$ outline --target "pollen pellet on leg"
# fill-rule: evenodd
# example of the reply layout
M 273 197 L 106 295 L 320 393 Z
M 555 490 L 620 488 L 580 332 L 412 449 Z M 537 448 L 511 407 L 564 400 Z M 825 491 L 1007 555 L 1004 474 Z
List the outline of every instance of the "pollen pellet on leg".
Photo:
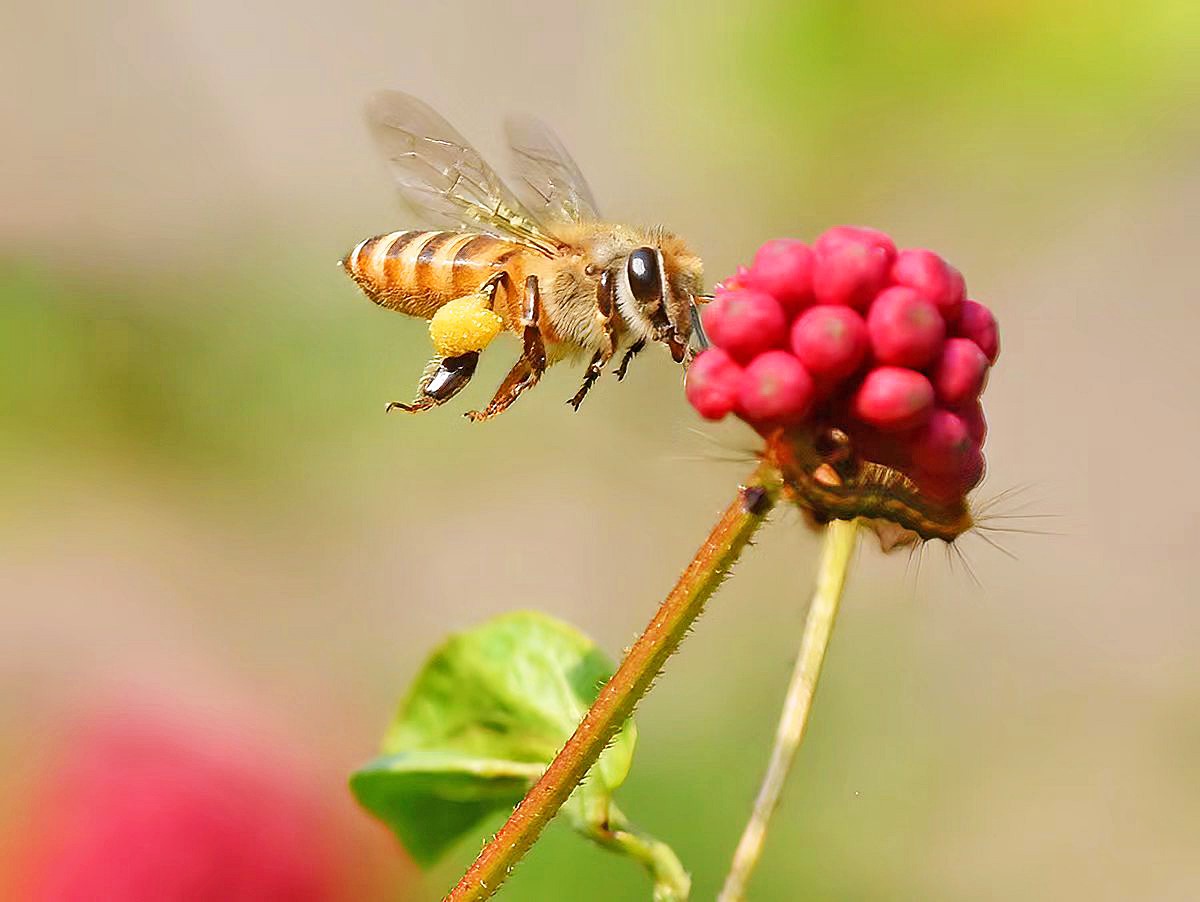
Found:
M 446 358 L 484 349 L 502 330 L 503 321 L 496 313 L 488 308 L 488 295 L 477 293 L 452 300 L 440 307 L 432 317 L 429 324 L 430 337 L 438 354 Z

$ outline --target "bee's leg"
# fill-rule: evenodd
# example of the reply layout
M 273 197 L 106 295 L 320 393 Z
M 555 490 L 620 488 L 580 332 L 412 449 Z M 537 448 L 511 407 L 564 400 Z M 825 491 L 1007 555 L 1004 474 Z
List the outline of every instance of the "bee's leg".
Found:
M 480 352 L 469 352 L 462 355 L 446 358 L 435 357 L 427 366 L 418 387 L 418 397 L 410 404 L 392 402 L 387 405 L 386 410 L 400 409 L 409 412 L 417 412 L 441 405 L 452 398 L 468 384 L 475 371 Z M 510 291 L 511 279 L 506 270 L 501 270 L 491 276 L 480 285 L 478 292 L 488 295 L 488 307 L 493 309 L 497 289 L 502 285 Z
M 496 292 L 499 286 L 503 285 L 507 293 L 512 291 L 512 286 L 511 278 L 507 270 L 501 269 L 483 282 L 477 290 L 480 293 L 488 295 L 488 309 L 494 309 L 495 298 Z
M 646 339 L 640 339 L 628 348 L 624 355 L 620 364 L 614 373 L 619 381 L 623 381 L 627 373 L 628 366 L 634 357 L 643 350 L 646 344 Z
M 397 409 L 412 413 L 419 412 L 442 404 L 451 399 L 468 384 L 475 372 L 479 357 L 479 352 L 474 351 L 447 358 L 436 357 L 428 364 L 418 386 L 417 398 L 410 404 L 394 401 L 389 403 L 386 408 L 387 412 Z
M 525 296 L 521 323 L 523 330 L 523 353 L 501 384 L 491 401 L 483 411 L 470 411 L 465 415 L 473 421 L 480 422 L 489 419 L 503 412 L 527 389 L 534 385 L 545 371 L 547 364 L 546 350 L 540 328 L 541 302 L 537 276 L 528 276 L 525 285 Z
M 603 336 L 601 347 L 594 355 L 585 373 L 581 387 L 568 402 L 576 412 L 593 385 L 615 353 L 618 338 L 616 331 L 615 288 L 611 271 L 605 271 L 601 276 L 598 287 L 596 308 L 594 314 Z
M 598 378 L 611 355 L 607 359 L 603 350 L 594 353 L 585 373 L 581 386 L 575 395 L 567 402 L 576 411 L 595 382 Z

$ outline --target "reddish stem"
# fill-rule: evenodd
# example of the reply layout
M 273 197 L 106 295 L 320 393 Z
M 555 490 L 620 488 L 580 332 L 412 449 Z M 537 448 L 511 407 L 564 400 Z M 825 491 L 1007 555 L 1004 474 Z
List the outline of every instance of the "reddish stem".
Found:
M 688 629 L 779 498 L 780 480 L 778 470 L 765 462 L 758 467 L 723 514 L 644 632 L 629 650 L 615 674 L 604 687 L 570 739 L 444 901 L 463 902 L 487 899 L 493 895 L 582 779 L 626 720 L 685 636 Z

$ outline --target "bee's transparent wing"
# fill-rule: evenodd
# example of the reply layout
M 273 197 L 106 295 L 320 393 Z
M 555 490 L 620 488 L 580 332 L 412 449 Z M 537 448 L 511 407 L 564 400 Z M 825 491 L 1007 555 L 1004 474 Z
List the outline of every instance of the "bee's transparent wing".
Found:
M 546 222 L 593 220 L 599 218 L 594 197 L 578 166 L 553 131 L 540 120 L 527 116 L 512 116 L 506 122 L 506 135 L 514 160 L 519 180 L 515 189 L 531 210 Z
M 444 118 L 419 99 L 399 91 L 381 91 L 368 103 L 367 118 L 373 137 L 391 165 L 403 197 L 435 225 L 479 230 L 532 247 L 548 255 L 554 253 L 561 244 L 536 222 L 534 215 L 518 200 L 469 142 Z

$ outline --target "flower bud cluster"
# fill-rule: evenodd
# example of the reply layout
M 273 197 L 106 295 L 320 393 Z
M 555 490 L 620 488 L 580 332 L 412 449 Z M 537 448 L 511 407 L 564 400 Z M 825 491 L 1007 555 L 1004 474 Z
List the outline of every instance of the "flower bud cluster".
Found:
M 931 498 L 949 501 L 962 497 L 983 478 L 986 425 L 980 398 L 1000 348 L 996 321 L 987 306 L 966 298 L 963 276 L 935 252 L 923 249 L 897 249 L 890 236 L 873 229 L 836 226 L 810 244 L 791 239 L 770 240 L 759 248 L 753 263 L 718 288 L 716 298 L 702 311 L 703 325 L 714 346 L 699 355 L 688 370 L 687 399 L 707 419 L 720 420 L 731 412 L 764 434 L 810 426 L 837 427 L 852 439 L 859 457 L 903 471 Z

